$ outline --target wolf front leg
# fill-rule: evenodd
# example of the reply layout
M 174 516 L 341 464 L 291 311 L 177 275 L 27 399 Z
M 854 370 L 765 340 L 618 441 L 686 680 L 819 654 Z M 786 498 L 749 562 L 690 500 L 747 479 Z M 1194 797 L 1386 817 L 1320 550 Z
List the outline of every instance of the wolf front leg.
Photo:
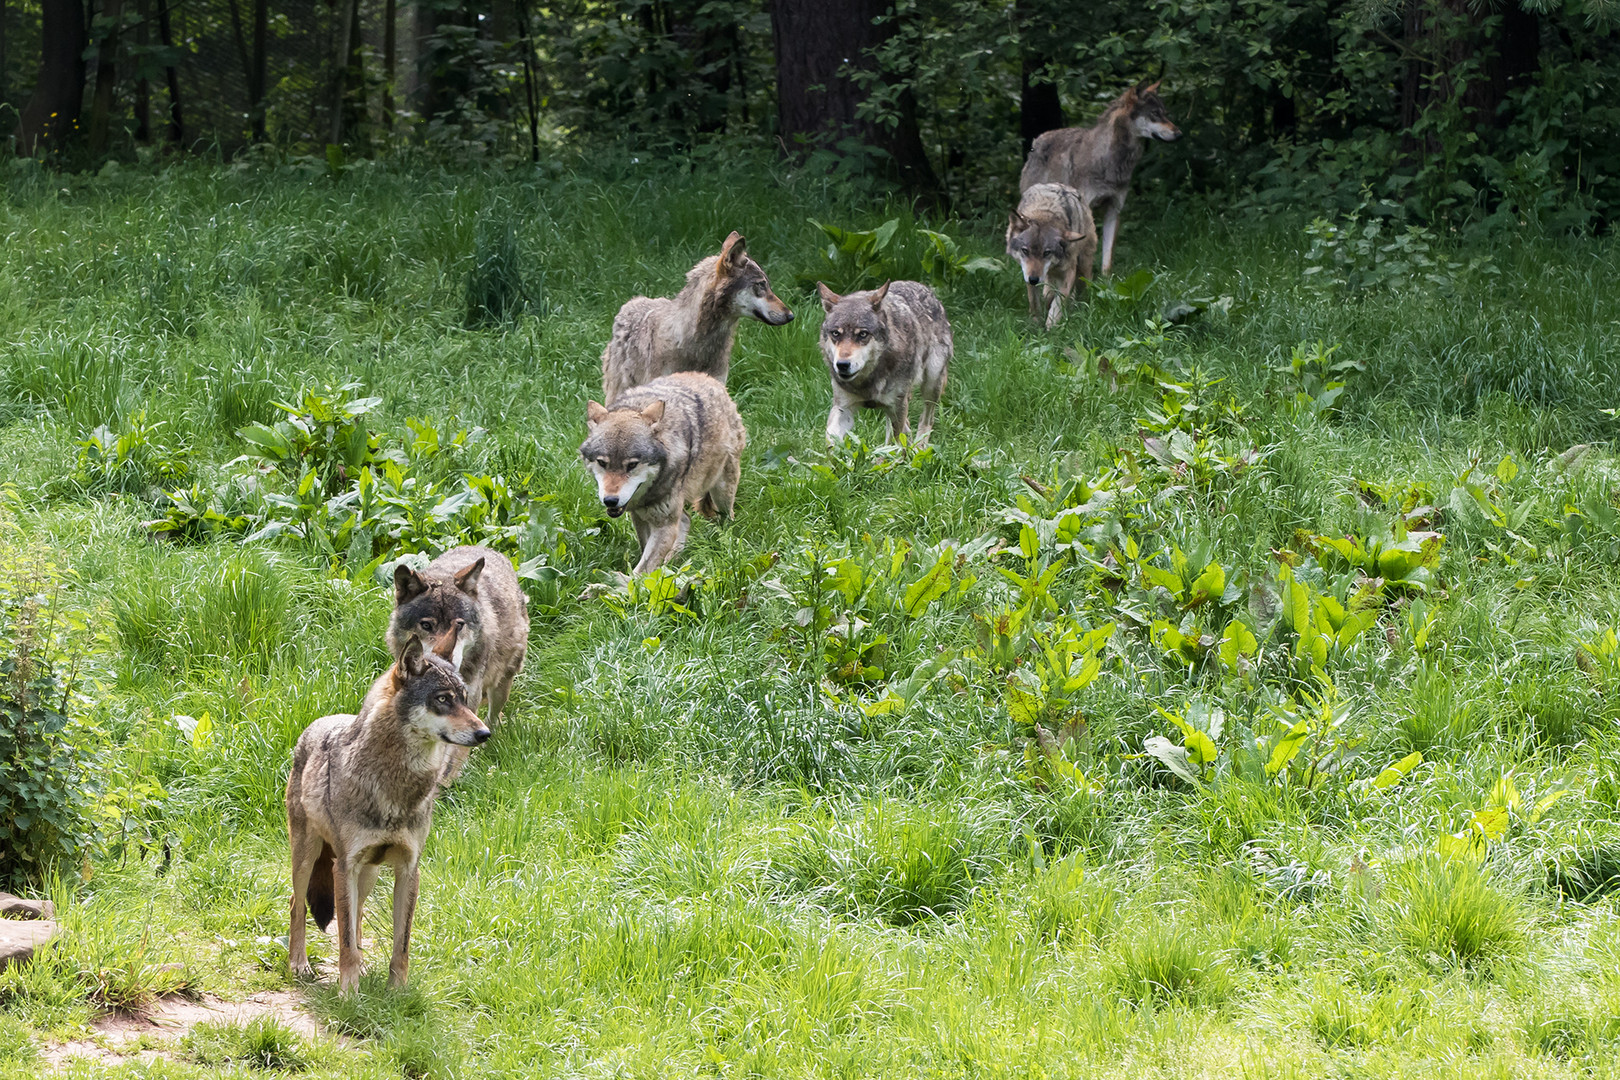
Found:
M 829 443 L 836 445 L 842 443 L 855 426 L 856 413 L 861 406 L 861 401 L 834 385 L 833 390 L 834 402 L 827 421 L 826 434 Z
M 633 572 L 640 575 L 664 565 L 679 547 L 683 533 L 681 526 L 683 519 L 687 520 L 683 511 L 677 506 L 675 513 L 665 520 L 651 522 L 648 538 L 640 559 Z
M 390 986 L 403 987 L 407 982 L 409 962 L 409 942 L 419 888 L 419 859 L 413 858 L 407 863 L 395 864 L 395 880 L 393 898 L 393 945 L 390 962 Z
M 898 443 L 901 436 L 910 436 L 909 409 L 911 395 L 908 391 L 896 402 L 884 409 L 888 419 L 889 435 L 889 442 Z
M 1040 302 L 1039 295 L 1041 291 L 1041 286 L 1026 281 L 1026 286 L 1028 301 L 1029 315 L 1032 320 L 1040 320 Z
M 1101 273 L 1106 275 L 1112 273 L 1113 249 L 1123 203 L 1123 198 L 1110 199 L 1107 204 L 1100 230 L 1102 255 Z

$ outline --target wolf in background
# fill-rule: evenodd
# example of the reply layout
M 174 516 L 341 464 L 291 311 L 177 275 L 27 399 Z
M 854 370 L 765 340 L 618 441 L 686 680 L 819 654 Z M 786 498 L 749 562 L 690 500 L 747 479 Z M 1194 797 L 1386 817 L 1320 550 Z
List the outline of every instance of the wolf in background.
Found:
M 792 320 L 793 312 L 775 295 L 763 270 L 746 253 L 746 239 L 733 230 L 717 255 L 703 259 L 687 273 L 685 287 L 673 298 L 634 297 L 622 306 L 613 323 L 612 337 L 602 356 L 604 401 L 614 402 L 628 389 L 680 371 L 701 372 L 725 384 L 738 321 L 747 315 L 777 327 Z
M 1020 176 L 1020 192 L 1040 183 L 1062 183 L 1077 189 L 1095 218 L 1101 221 L 1102 274 L 1111 274 L 1113 248 L 1132 173 L 1143 155 L 1143 139 L 1176 140 L 1182 133 L 1170 119 L 1158 92 L 1159 81 L 1128 89 L 1106 108 L 1094 126 L 1062 128 L 1046 132 L 1035 139 Z
M 1006 253 L 1018 263 L 1026 283 L 1031 318 L 1043 318 L 1047 329 L 1051 329 L 1061 320 L 1065 302 L 1071 296 L 1077 277 L 1089 282 L 1098 241 L 1094 221 L 1078 191 L 1064 184 L 1033 184 L 1023 194 L 1017 209 L 1010 213 L 1006 239 Z M 1043 297 L 1037 302 L 1038 288 Z
M 854 427 L 856 410 L 879 407 L 887 414 L 891 442 L 909 433 L 909 405 L 914 392 L 922 399 L 922 413 L 917 430 L 916 445 L 927 445 L 953 353 L 952 331 L 946 313 L 936 294 L 927 286 L 915 281 L 894 281 L 877 289 L 840 296 L 818 281 L 817 286 L 826 315 L 820 333 L 820 345 L 832 381 L 833 403 L 825 431 L 830 442 L 840 443 Z
M 664 564 L 683 546 L 691 524 L 686 508 L 692 505 L 707 517 L 731 516 L 740 476 L 740 457 L 748 439 L 745 427 L 724 386 L 706 374 L 682 372 L 627 390 L 606 407 L 592 400 L 587 407 L 588 436 L 580 449 L 582 460 L 597 479 L 599 497 L 611 518 L 630 512 L 642 550 L 633 572 L 645 573 Z
M 363 906 L 385 862 L 394 870 L 393 927 L 390 984 L 403 986 L 408 976 L 410 934 L 419 887 L 419 864 L 440 782 L 453 750 L 481 745 L 491 734 L 468 704 L 466 687 L 452 662 L 461 625 L 459 620 L 439 636 L 431 652 L 413 635 L 398 661 L 375 681 L 358 714 L 329 715 L 312 722 L 296 743 L 286 794 L 293 888 L 289 938 L 289 965 L 294 975 L 312 976 L 306 945 L 307 913 L 323 928 L 337 920 L 340 991 L 356 991 L 363 962 L 360 946 Z

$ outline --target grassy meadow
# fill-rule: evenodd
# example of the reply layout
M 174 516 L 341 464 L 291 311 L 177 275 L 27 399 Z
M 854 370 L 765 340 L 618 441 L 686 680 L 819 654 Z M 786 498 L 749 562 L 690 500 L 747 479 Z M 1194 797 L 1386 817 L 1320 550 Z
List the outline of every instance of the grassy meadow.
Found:
M 1613 242 L 1527 235 L 1469 248 L 1423 234 L 1307 234 L 1307 216 L 1217 214 L 1201 204 L 1133 205 L 1124 221 L 1115 278 L 1050 334 L 1031 328 L 1014 272 L 945 275 L 957 350 L 931 449 L 883 448 L 879 413 L 861 417 L 863 444 L 829 453 L 814 281 L 857 286 L 856 254 L 830 264 L 814 220 L 860 229 L 901 221 L 868 273 L 920 273 L 927 240 L 904 206 L 769 166 L 649 165 L 626 158 L 518 175 L 265 165 L 66 176 L 13 166 L 0 205 L 0 547 L 12 658 L 26 596 L 56 614 L 52 653 L 73 669 L 72 742 L 90 757 L 96 842 L 48 883 L 62 908 L 63 940 L 34 964 L 0 974 L 0 1076 L 33 1077 L 99 1013 L 176 992 L 227 997 L 296 987 L 332 1037 L 307 1040 L 273 1023 L 146 1040 L 160 1057 L 69 1061 L 60 1076 L 625 1077 L 1620 1077 L 1620 606 L 1620 271 Z M 368 977 L 355 1001 L 288 977 L 284 783 L 293 741 L 316 716 L 351 710 L 386 661 L 389 560 L 465 540 L 495 543 L 522 563 L 534 617 L 527 664 L 499 732 L 441 801 L 424 864 L 409 991 L 386 990 L 387 889 L 367 905 Z M 576 456 L 614 311 L 633 293 L 665 295 L 735 227 L 798 317 L 786 327 L 741 326 L 729 385 L 751 434 L 734 522 L 695 522 L 679 569 L 626 583 L 636 552 L 629 521 L 608 521 Z M 1000 211 L 946 225 L 964 254 L 1000 254 Z M 278 402 L 313 419 L 298 443 Z

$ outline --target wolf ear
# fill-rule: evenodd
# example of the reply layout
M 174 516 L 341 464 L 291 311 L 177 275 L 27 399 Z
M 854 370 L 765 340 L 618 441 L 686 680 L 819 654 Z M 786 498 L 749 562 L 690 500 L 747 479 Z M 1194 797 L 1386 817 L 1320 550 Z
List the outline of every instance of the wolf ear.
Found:
M 396 685 L 402 682 L 404 677 L 416 678 L 424 674 L 427 669 L 421 639 L 413 635 L 406 645 L 396 666 L 395 681 Z
M 456 574 L 454 580 L 458 588 L 464 593 L 470 596 L 476 597 L 478 583 L 486 563 L 486 557 L 480 556 L 475 562 Z
M 594 400 L 589 400 L 587 407 L 587 421 L 588 427 L 593 428 L 606 419 L 608 415 L 608 411 L 605 407 Z
M 395 570 L 395 606 L 399 607 L 420 595 L 427 590 L 427 583 L 415 570 L 401 563 Z
M 1134 93 L 1139 96 L 1157 92 L 1158 89 L 1162 82 L 1162 78 L 1155 80 L 1150 84 L 1145 78 L 1133 88 Z
M 640 416 L 650 424 L 658 424 L 662 419 L 665 413 L 665 404 L 664 400 L 658 400 L 647 406 L 640 411 Z
M 728 271 L 736 269 L 741 263 L 746 254 L 746 240 L 738 231 L 732 231 L 727 238 L 721 249 L 719 259 L 719 265 L 723 270 Z
M 465 619 L 456 619 L 449 630 L 440 636 L 434 647 L 434 654 L 447 661 L 452 660 L 460 631 L 465 627 Z
M 892 283 L 891 280 L 872 293 L 870 300 L 871 307 L 875 310 L 879 308 L 883 302 Z
M 825 311 L 830 312 L 835 305 L 843 298 L 831 290 L 823 282 L 817 281 L 817 287 L 818 293 Z
M 1026 225 L 1025 219 L 1016 211 L 1009 212 L 1008 231 L 1013 232 L 1022 231 Z

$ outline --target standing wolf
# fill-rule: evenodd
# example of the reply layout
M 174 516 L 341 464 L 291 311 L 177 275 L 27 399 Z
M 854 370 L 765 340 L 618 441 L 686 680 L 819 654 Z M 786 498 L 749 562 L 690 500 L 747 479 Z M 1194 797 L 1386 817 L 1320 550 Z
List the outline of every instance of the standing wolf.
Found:
M 357 715 L 330 715 L 314 721 L 298 738 L 286 792 L 293 890 L 289 939 L 289 966 L 296 976 L 312 975 L 306 947 L 307 913 L 324 929 L 337 919 L 340 991 L 356 991 L 363 962 L 360 946 L 363 905 L 385 862 L 394 870 L 393 927 L 390 984 L 403 986 L 408 975 L 410 933 L 419 886 L 419 863 L 441 777 L 453 751 L 482 744 L 491 733 L 469 706 L 466 687 L 450 658 L 457 647 L 458 619 L 427 653 L 420 638 L 411 637 L 398 661 L 376 681 Z
M 529 627 L 526 599 L 510 560 L 499 552 L 480 546 L 462 546 L 443 553 L 420 572 L 400 564 L 395 571 L 395 607 L 385 639 L 396 660 L 413 637 L 432 642 L 459 619 L 464 623 L 454 659 L 475 710 L 488 700 L 487 722 L 492 729 L 497 725 L 513 682 L 525 659 Z
M 1040 319 L 1044 311 L 1046 329 L 1051 329 L 1061 320 L 1065 301 L 1071 296 L 1077 276 L 1089 282 L 1098 241 L 1093 218 L 1076 189 L 1064 184 L 1039 183 L 1024 190 L 1018 208 L 1010 214 L 1006 240 L 1006 252 L 1020 264 L 1026 283 L 1031 318 Z M 1042 302 L 1037 304 L 1037 287 L 1042 288 Z
M 1130 179 L 1143 154 L 1142 140 L 1152 138 L 1174 142 L 1182 133 L 1170 119 L 1158 93 L 1159 81 L 1129 89 L 1107 107 L 1094 126 L 1087 128 L 1070 127 L 1048 131 L 1035 139 L 1020 177 L 1021 192 L 1039 183 L 1056 182 L 1077 188 L 1093 215 L 1101 219 L 1102 274 L 1111 274 L 1113 249 L 1120 215 L 1128 193 Z
M 747 431 L 726 389 L 711 376 L 694 372 L 679 372 L 626 391 L 605 407 L 592 400 L 586 409 L 589 435 L 581 447 L 581 458 L 597 479 L 599 496 L 611 518 L 629 510 L 643 551 L 633 572 L 646 573 L 664 564 L 683 546 L 691 524 L 686 506 L 694 506 L 707 517 L 731 516 L 740 476 L 740 455 L 746 443 Z
M 909 406 L 914 391 L 923 401 L 915 445 L 927 445 L 953 350 L 952 330 L 942 305 L 930 287 L 914 281 L 894 281 L 877 289 L 840 296 L 818 281 L 817 286 L 826 314 L 820 334 L 820 346 L 831 375 L 833 400 L 826 431 L 829 442 L 840 443 L 853 428 L 858 408 L 882 408 L 887 415 L 891 442 L 909 432 Z
M 775 295 L 763 270 L 746 254 L 746 240 L 733 230 L 717 255 L 703 259 L 687 273 L 686 285 L 674 298 L 635 297 L 625 303 L 616 316 L 610 342 L 602 355 L 604 400 L 612 403 L 627 389 L 676 372 L 692 371 L 706 374 L 725 384 L 737 325 L 747 315 L 773 326 L 784 325 L 794 317 L 792 311 Z

